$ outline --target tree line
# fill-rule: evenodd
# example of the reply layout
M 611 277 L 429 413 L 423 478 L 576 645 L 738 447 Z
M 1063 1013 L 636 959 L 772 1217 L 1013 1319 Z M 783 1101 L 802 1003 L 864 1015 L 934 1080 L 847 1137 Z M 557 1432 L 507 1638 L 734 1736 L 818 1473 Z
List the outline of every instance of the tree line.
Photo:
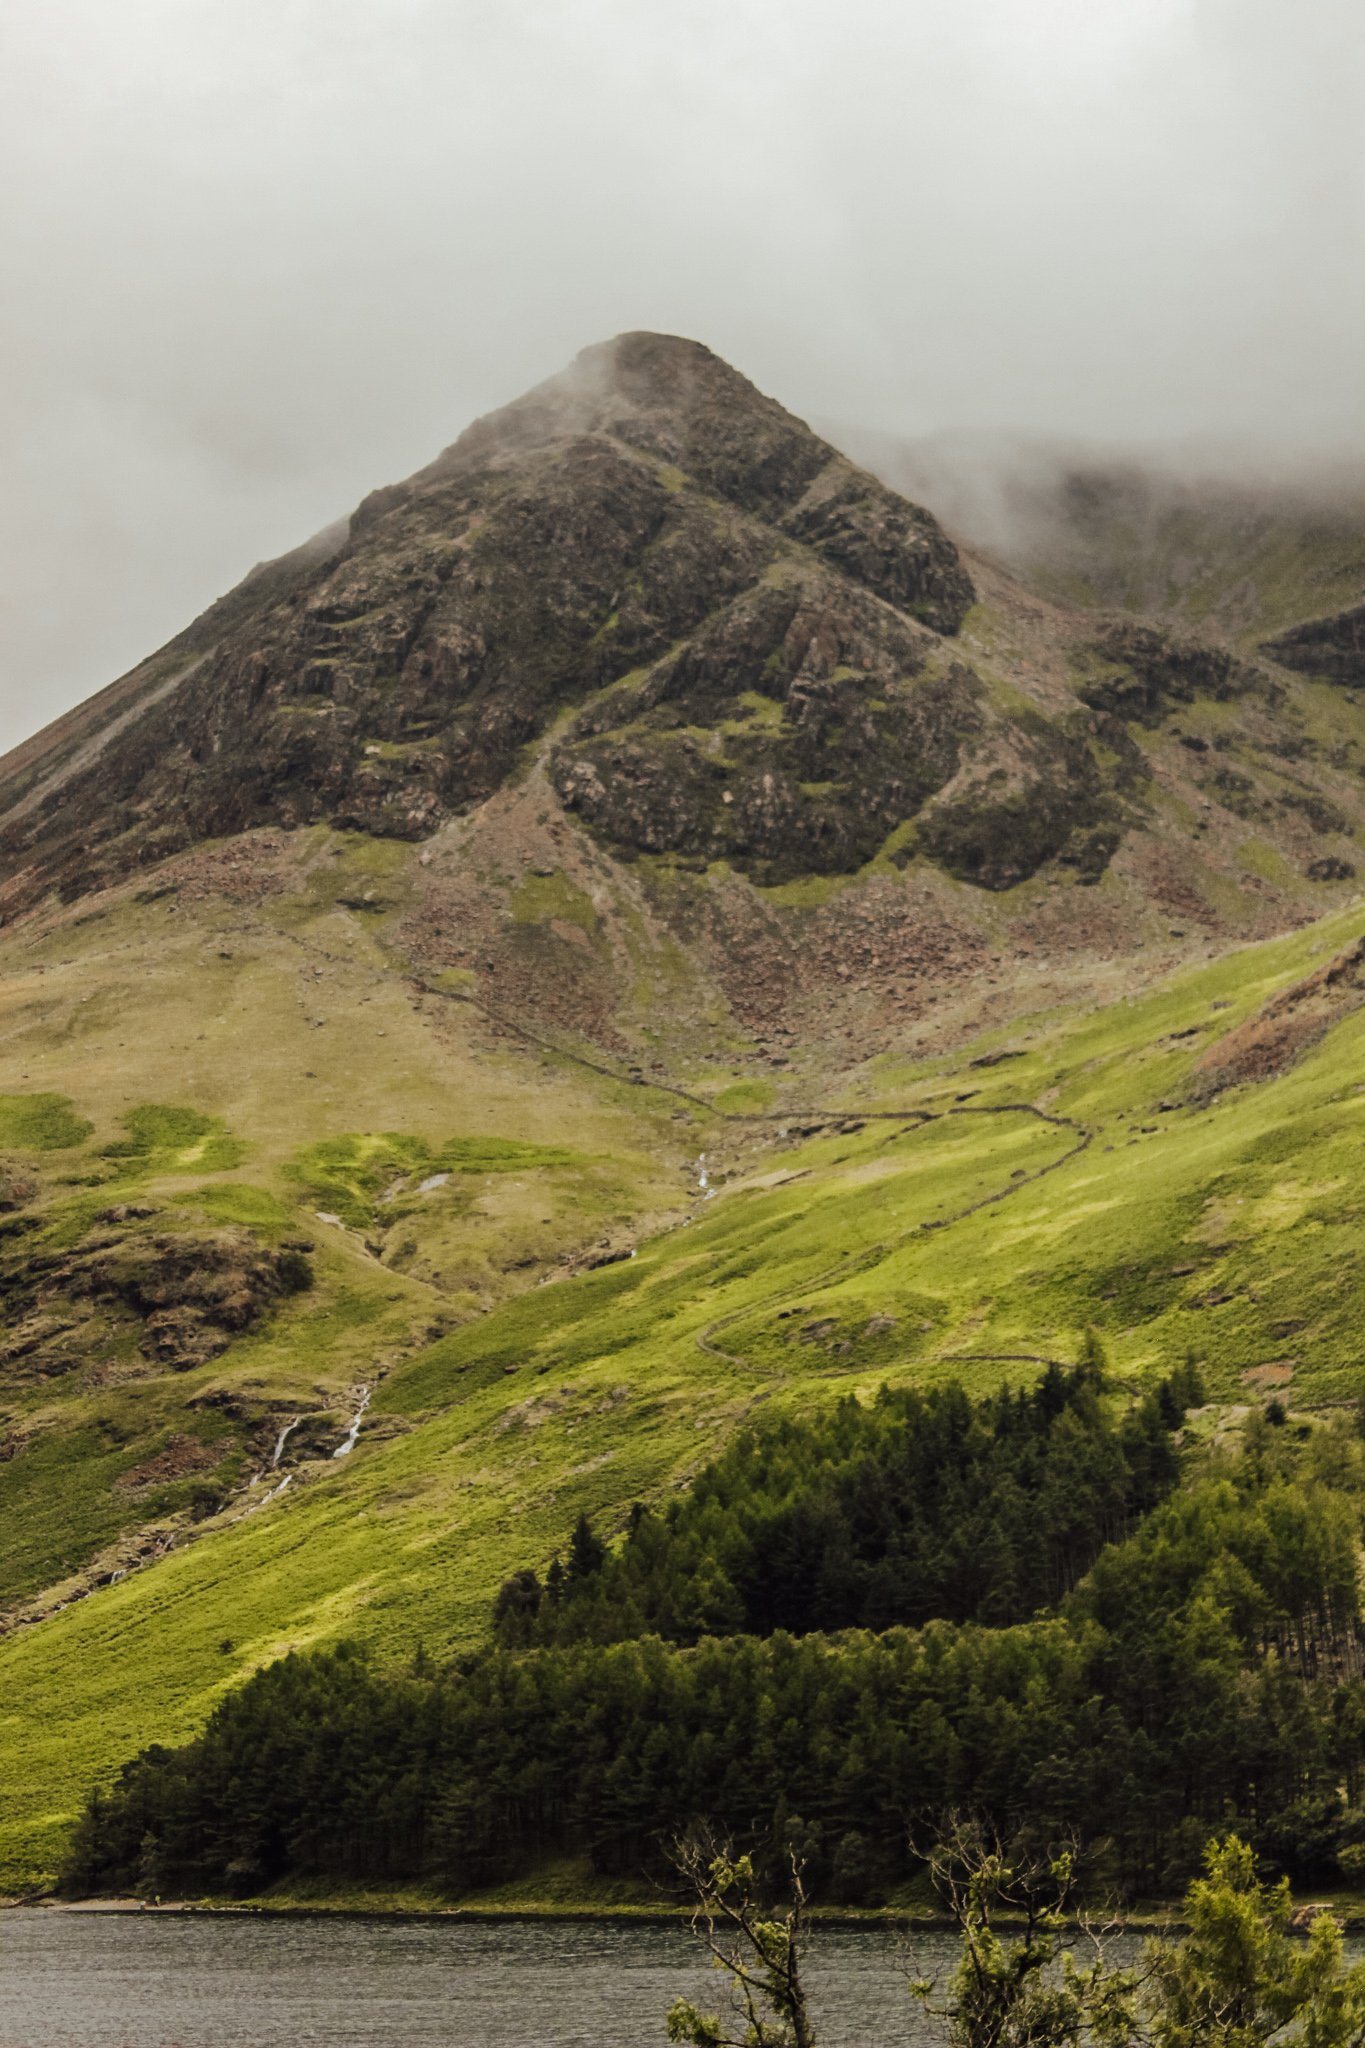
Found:
M 972 1402 L 958 1383 L 930 1391 L 884 1388 L 870 1405 L 846 1397 L 822 1417 L 775 1417 L 743 1432 L 660 1514 L 638 1505 L 621 1547 L 610 1555 L 584 1521 L 542 1582 L 528 1567 L 506 1583 L 497 1602 L 498 1638 L 510 1646 L 612 1641 L 654 1635 L 675 1643 L 696 1643 L 702 1636 L 918 1627 L 934 1619 L 1004 1625 L 1056 1606 L 1107 1545 L 1121 1540 L 1175 1484 L 1179 1465 L 1171 1433 L 1201 1396 L 1195 1368 L 1184 1365 L 1118 1417 L 1101 1397 L 1103 1361 L 1092 1339 L 1078 1368 L 1049 1367 L 1035 1386 Z
M 535 1598 L 523 1578 L 499 1597 L 496 1643 L 446 1666 L 386 1670 L 355 1646 L 284 1658 L 226 1697 L 194 1743 L 143 1753 L 85 1812 L 67 1876 L 74 1888 L 253 1892 L 291 1876 L 428 1881 L 458 1893 L 525 1873 L 550 1856 L 581 1855 L 601 1874 L 669 1873 L 668 1845 L 701 1819 L 756 1856 L 777 1854 L 800 1819 L 816 1896 L 852 1904 L 882 1901 L 921 1867 L 906 1837 L 907 1816 L 958 1807 L 1009 1833 L 1077 1837 L 1104 1880 L 1129 1893 L 1170 1892 L 1186 1879 L 1211 1831 L 1234 1824 L 1277 1867 L 1313 1884 L 1365 1867 L 1365 1713 L 1357 1561 L 1365 1446 L 1351 1417 L 1307 1431 L 1254 1416 L 1240 1446 L 1195 1457 L 1180 1484 L 1174 1437 L 1193 1383 L 1182 1373 L 1127 1407 L 1105 1388 L 1097 1358 L 974 1407 L 957 1387 L 764 1424 L 723 1453 L 663 1514 L 638 1514 L 614 1551 L 583 1525 Z M 891 1554 L 918 1561 L 909 1588 L 883 1569 Z M 709 1601 L 726 1603 L 725 1633 L 706 1632 Z M 991 1559 L 998 1581 L 974 1573 L 973 1538 Z

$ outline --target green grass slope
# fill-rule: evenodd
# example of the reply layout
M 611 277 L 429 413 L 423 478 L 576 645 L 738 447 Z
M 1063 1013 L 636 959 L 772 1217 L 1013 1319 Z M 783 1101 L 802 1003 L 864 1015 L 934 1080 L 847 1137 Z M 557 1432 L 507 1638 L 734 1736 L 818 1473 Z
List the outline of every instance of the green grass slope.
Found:
M 964 450 L 956 461 L 947 452 L 855 433 L 848 445 L 895 488 L 933 506 L 953 534 L 981 546 L 1023 578 L 1033 591 L 1072 606 L 1159 615 L 1253 649 L 1259 641 L 1289 624 L 1359 603 L 1365 580 L 1365 474 L 1347 457 L 1337 472 L 1250 474 L 1184 460 L 1137 460 L 1117 450 L 1110 456 L 1041 447 Z
M 1164 614 L 1194 624 L 1211 624 L 1247 644 L 1298 619 L 1319 615 L 1358 600 L 1365 546 L 1365 497 L 1358 488 L 1322 502 L 1288 488 L 1277 490 L 1173 484 L 1136 476 L 1086 480 L 1066 508 L 1073 525 L 1059 519 L 1046 540 L 1022 551 L 1021 566 L 1068 601 Z
M 296 989 L 258 935 L 260 990 L 235 1038 L 222 1037 L 197 1099 L 228 1133 L 256 1133 L 240 1163 L 194 1179 L 220 1201 L 315 1212 L 324 1183 L 360 1206 L 332 1232 L 316 1285 L 203 1370 L 219 1391 L 269 1392 L 276 1412 L 330 1399 L 338 1423 L 358 1383 L 375 1387 L 355 1451 L 339 1460 L 325 1437 L 292 1467 L 285 1492 L 254 1481 L 158 1559 L 0 1641 L 0 1885 L 17 1890 L 50 1876 L 84 1791 L 141 1745 L 189 1735 L 227 1685 L 287 1649 L 356 1634 L 394 1655 L 477 1640 L 502 1577 L 552 1556 L 581 1510 L 616 1527 L 634 1500 L 676 1488 L 758 1402 L 810 1404 L 889 1381 L 961 1378 L 982 1389 L 1072 1354 L 1088 1324 L 1100 1328 L 1119 1371 L 1138 1375 L 1193 1351 L 1223 1409 L 1279 1392 L 1305 1408 L 1355 1398 L 1361 1379 L 1359 1125 L 1365 1110 L 1365 1012 L 1349 1011 L 1280 1076 L 1201 1100 L 1195 1064 L 1211 1043 L 1360 935 L 1359 909 L 1156 985 L 1146 996 L 1082 1014 L 1042 1014 L 942 1061 L 872 1063 L 845 1087 L 838 1125 L 773 1120 L 766 1149 L 726 1154 L 718 1120 L 679 1123 L 667 1097 L 443 1038 L 382 982 L 385 1052 L 367 1029 L 349 1070 L 329 1069 L 322 1104 L 299 1085 L 312 1025 L 294 1016 Z M 595 1269 L 509 1269 L 446 1335 L 421 1341 L 439 1292 L 365 1248 L 377 1159 L 409 1203 L 415 1172 L 451 1172 L 440 1192 L 463 1185 L 458 1138 L 491 1207 L 479 1231 L 510 1230 L 553 1182 L 567 1220 L 615 1182 L 618 1213 L 664 1216 L 665 1181 L 685 1219 L 640 1240 L 635 1256 Z M 62 1092 L 95 1130 L 77 1164 L 127 1115 L 72 995 L 71 1053 L 50 1060 L 35 1036 L 25 1082 L 37 1096 Z M 87 1388 L 52 1426 L 79 1469 L 106 1389 Z M 721 1184 L 681 1206 L 677 1161 L 704 1143 L 721 1151 Z M 492 1137 L 552 1151 L 544 1166 L 468 1148 Z M 146 1181 L 164 1201 L 189 1196 L 165 1157 Z M 120 1082 L 138 1101 L 157 1098 L 141 1070 Z M 161 1000 L 172 1007 L 184 979 L 172 961 Z M 363 931 L 347 972 L 369 972 Z

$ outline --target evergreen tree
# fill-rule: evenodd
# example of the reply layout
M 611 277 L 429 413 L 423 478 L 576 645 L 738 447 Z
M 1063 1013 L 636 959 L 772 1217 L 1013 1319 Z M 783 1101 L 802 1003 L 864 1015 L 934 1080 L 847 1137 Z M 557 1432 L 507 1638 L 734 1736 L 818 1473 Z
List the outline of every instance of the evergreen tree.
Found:
M 570 1585 L 580 1585 L 594 1577 L 601 1570 L 606 1558 L 605 1548 L 593 1530 L 585 1514 L 580 1514 L 572 1532 L 566 1576 Z
M 1305 1943 L 1292 1936 L 1293 1904 L 1287 1879 L 1271 1887 L 1258 1879 L 1253 1851 L 1234 1834 L 1207 1844 L 1204 1875 L 1190 1886 L 1183 1905 L 1190 1932 L 1178 1944 L 1152 1943 L 1148 1950 L 1149 1983 L 1146 1995 L 1153 2048 L 1255 2048 L 1272 2040 L 1315 2048 L 1351 2048 L 1365 2033 L 1365 1964 L 1345 1969 L 1341 1928 L 1329 1913 L 1317 1914 Z

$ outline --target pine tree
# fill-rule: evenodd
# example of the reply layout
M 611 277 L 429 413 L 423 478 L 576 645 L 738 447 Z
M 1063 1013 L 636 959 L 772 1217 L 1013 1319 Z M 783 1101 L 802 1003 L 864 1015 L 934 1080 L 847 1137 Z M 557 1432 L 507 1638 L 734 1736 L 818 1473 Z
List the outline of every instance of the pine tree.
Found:
M 571 1535 L 567 1573 L 570 1584 L 580 1584 L 600 1571 L 606 1559 L 605 1547 L 593 1530 L 585 1514 L 580 1514 Z

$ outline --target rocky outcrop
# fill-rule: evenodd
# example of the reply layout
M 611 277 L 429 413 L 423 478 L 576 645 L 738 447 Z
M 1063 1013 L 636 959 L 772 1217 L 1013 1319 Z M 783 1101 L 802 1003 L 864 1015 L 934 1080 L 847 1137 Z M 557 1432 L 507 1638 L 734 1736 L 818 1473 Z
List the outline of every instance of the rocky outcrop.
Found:
M 6 1303 L 6 1330 L 0 1346 L 0 1381 L 38 1380 L 122 1353 L 130 1342 L 143 1359 L 162 1369 L 186 1370 L 219 1355 L 237 1335 L 253 1327 L 275 1303 L 312 1285 L 311 1264 L 301 1248 L 265 1248 L 243 1229 L 201 1234 L 139 1229 L 140 1212 L 90 1234 L 69 1250 L 49 1250 L 21 1237 L 0 1255 L 0 1287 Z
M 829 463 L 783 523 L 783 531 L 800 540 L 858 584 L 944 635 L 956 634 L 973 600 L 973 587 L 959 559 L 930 514 L 904 500 L 846 462 Z
M 999 749 L 925 812 L 916 829 L 915 846 L 956 877 L 996 891 L 1015 886 L 1053 859 L 1074 870 L 1080 882 L 1098 883 L 1118 846 L 1145 781 L 1146 762 L 1118 720 L 1049 722 L 1023 713 L 1010 731 L 1008 748 Z
M 1110 619 L 1079 653 L 1084 675 L 1077 692 L 1090 707 L 1120 719 L 1155 727 L 1173 708 L 1204 698 L 1222 701 L 1250 694 L 1270 695 L 1274 688 L 1266 674 L 1211 642 L 1133 618 Z
M 274 578 L 261 571 L 186 638 L 179 667 L 167 657 L 151 684 L 110 700 L 111 723 L 29 744 L 13 791 L 19 805 L 0 832 L 0 910 L 22 908 L 54 885 L 65 898 L 203 839 L 261 826 L 320 822 L 413 840 L 495 791 L 554 718 L 609 685 L 662 660 L 777 568 L 806 575 L 811 604 L 849 615 L 827 629 L 873 644 L 955 632 L 974 596 L 958 553 L 930 515 L 896 497 L 697 343 L 633 334 L 586 353 L 568 373 L 473 427 L 423 473 L 368 497 L 348 525 Z M 767 846 L 785 800 L 743 806 Z M 889 652 L 878 673 L 902 675 L 914 667 Z M 735 674 L 726 703 L 753 684 Z M 659 772 L 673 773 L 667 745 Z
M 1309 620 L 1262 644 L 1261 651 L 1283 667 L 1347 686 L 1365 686 L 1365 604 L 1319 619 Z
M 552 776 L 561 800 L 622 851 L 681 854 L 704 862 L 722 858 L 763 881 L 780 881 L 801 873 L 847 872 L 859 866 L 956 771 L 963 750 L 982 729 L 981 685 L 961 662 L 925 674 L 933 636 L 829 574 L 811 570 L 749 591 L 710 619 L 689 642 L 579 719 L 552 757 Z

